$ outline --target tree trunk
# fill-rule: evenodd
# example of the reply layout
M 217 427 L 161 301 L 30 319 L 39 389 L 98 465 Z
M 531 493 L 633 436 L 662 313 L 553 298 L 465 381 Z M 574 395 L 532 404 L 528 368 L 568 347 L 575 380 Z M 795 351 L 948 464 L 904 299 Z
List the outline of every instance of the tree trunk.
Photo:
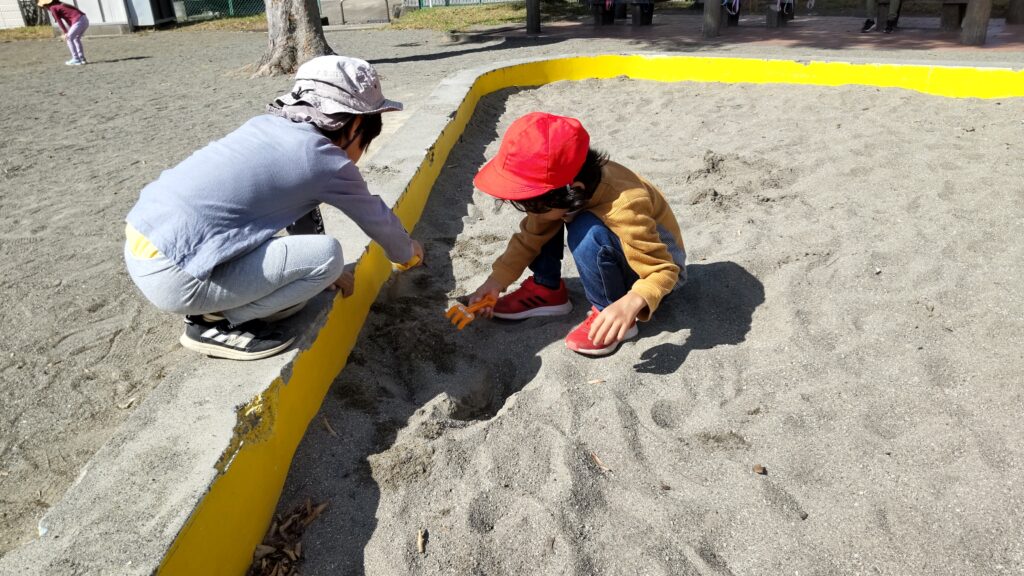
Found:
M 526 21 L 528 34 L 539 34 L 541 31 L 541 11 L 540 0 L 527 0 L 526 4 L 527 14 Z
M 1008 24 L 1024 24 L 1024 0 L 1009 0 L 1007 11 L 1006 22 Z
M 268 47 L 258 63 L 254 76 L 266 76 L 292 74 L 303 63 L 317 56 L 334 54 L 323 34 L 317 0 L 268 0 L 266 6 L 269 42 Z
M 992 5 L 992 0 L 969 0 L 965 16 L 962 25 L 960 40 L 961 44 L 968 45 L 983 45 L 986 40 L 987 30 L 991 13 Z
M 702 30 L 703 38 L 708 39 L 713 38 L 718 36 L 720 32 L 721 20 L 721 15 L 722 9 L 720 0 L 705 0 L 703 11 L 703 23 Z

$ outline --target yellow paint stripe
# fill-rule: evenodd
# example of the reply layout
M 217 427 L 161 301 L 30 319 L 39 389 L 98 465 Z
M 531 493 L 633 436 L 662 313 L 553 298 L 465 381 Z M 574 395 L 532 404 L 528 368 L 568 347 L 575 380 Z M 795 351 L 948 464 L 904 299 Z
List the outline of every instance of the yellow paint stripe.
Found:
M 371 305 L 392 268 L 379 247 L 373 244 L 357 265 L 355 293 L 352 297 L 338 300 L 312 347 L 297 358 L 288 384 L 278 379 L 261 397 L 254 400 L 238 418 L 257 421 L 236 439 L 237 452 L 189 519 L 165 557 L 158 572 L 163 575 L 243 574 L 249 565 L 252 552 L 269 525 L 295 451 L 332 381 L 344 366 Z M 1024 72 L 1005 69 L 885 64 L 863 64 L 675 56 L 604 55 L 529 62 L 496 69 L 479 77 L 407 186 L 394 209 L 409 230 L 418 222 L 430 191 L 446 159 L 467 124 L 481 96 L 512 86 L 537 86 L 560 80 L 605 79 L 619 76 L 665 82 L 776 83 L 827 86 L 855 85 L 904 88 L 932 95 L 959 98 L 1000 98 L 1024 96 Z

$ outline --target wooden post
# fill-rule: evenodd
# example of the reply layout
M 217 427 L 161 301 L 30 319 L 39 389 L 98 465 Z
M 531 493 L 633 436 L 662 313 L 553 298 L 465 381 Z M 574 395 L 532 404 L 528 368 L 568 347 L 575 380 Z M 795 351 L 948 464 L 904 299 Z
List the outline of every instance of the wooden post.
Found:
M 992 8 L 992 0 L 969 0 L 962 27 L 960 38 L 961 44 L 968 45 L 983 45 L 986 40 L 987 30 Z
M 1008 24 L 1024 24 L 1024 0 L 1009 0 L 1007 11 L 1006 22 Z
M 703 38 L 708 39 L 713 38 L 718 36 L 721 23 L 721 4 L 720 0 L 705 0 L 703 12 Z
M 539 34 L 541 31 L 541 27 L 540 0 L 527 0 L 526 4 L 527 12 L 527 34 Z
M 966 8 L 966 4 L 961 4 L 949 2 L 944 2 L 941 8 L 940 25 L 940 29 L 947 32 L 955 32 L 960 30 Z

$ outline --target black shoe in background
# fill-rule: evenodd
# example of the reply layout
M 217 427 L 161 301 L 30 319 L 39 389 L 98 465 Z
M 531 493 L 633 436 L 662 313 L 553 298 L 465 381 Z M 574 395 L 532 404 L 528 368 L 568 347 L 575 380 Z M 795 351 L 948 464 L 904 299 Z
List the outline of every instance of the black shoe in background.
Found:
M 861 33 L 866 33 L 875 30 L 876 24 L 875 20 L 871 19 L 867 19 L 861 29 Z

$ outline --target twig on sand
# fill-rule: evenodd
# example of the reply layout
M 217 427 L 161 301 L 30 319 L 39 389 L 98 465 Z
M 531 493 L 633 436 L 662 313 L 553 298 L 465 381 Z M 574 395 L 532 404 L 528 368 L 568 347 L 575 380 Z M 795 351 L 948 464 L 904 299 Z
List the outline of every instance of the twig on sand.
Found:
M 595 452 L 591 451 L 590 454 L 591 458 L 602 473 L 607 474 L 611 473 L 612 469 L 608 468 L 601 460 L 596 454 Z
M 307 499 L 304 503 L 297 506 L 285 515 L 276 515 L 262 543 L 256 546 L 247 576 L 296 576 L 302 560 L 302 552 L 301 539 L 305 530 L 323 511 L 328 505 L 328 501 L 314 506 L 311 500 Z
M 117 406 L 120 409 L 125 410 L 131 407 L 135 402 L 137 398 L 133 397 L 122 403 L 118 403 Z
M 332 437 L 338 437 L 338 435 L 334 429 L 331 426 L 325 416 L 322 416 L 322 422 L 326 429 Z
M 601 379 L 593 379 L 586 382 L 591 385 L 604 383 L 607 380 Z
M 417 533 L 417 548 L 419 553 L 424 554 L 426 549 L 426 545 L 428 538 L 428 531 L 425 529 L 419 529 Z

